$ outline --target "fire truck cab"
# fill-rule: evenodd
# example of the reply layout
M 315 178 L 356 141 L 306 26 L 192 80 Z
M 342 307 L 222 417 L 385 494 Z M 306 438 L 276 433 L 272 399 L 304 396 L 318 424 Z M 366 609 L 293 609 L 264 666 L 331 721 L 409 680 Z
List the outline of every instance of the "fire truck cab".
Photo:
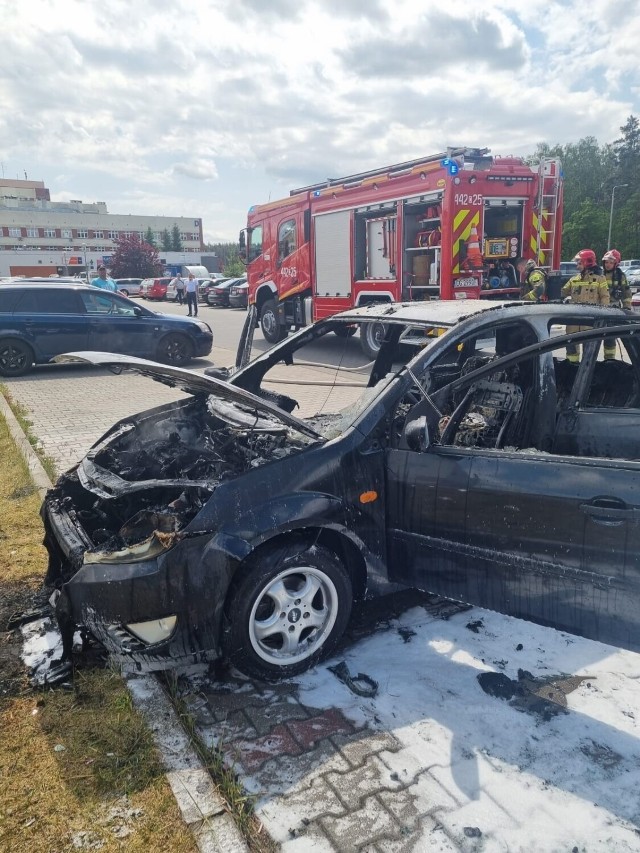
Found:
M 295 189 L 288 198 L 251 208 L 240 241 L 247 267 L 250 304 L 255 304 L 264 337 L 272 344 L 285 337 L 289 328 L 297 328 L 347 309 L 370 303 L 435 299 L 517 298 L 520 294 L 522 263 L 530 258 L 547 271 L 559 268 L 562 221 L 562 174 L 560 162 L 551 158 L 533 166 L 516 157 L 490 157 L 487 149 L 456 148 L 428 157 Z M 366 354 L 375 355 L 380 342 L 361 339 Z

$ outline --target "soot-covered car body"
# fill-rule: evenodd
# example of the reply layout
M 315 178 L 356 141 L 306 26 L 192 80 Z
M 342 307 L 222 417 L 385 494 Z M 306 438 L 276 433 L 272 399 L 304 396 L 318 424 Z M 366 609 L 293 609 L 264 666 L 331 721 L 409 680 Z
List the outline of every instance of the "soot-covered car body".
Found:
M 136 371 L 187 391 L 183 400 L 120 421 L 96 444 L 79 466 L 61 477 L 43 505 L 49 573 L 67 654 L 76 625 L 87 627 L 123 665 L 143 670 L 197 664 L 224 655 L 249 674 L 270 678 L 297 673 L 334 648 L 347 623 L 353 599 L 402 583 L 632 649 L 640 647 L 640 318 L 618 309 L 564 305 L 487 304 L 477 301 L 381 306 L 357 309 L 300 331 L 235 373 L 229 382 L 140 360 L 89 353 L 68 356 Z M 336 365 L 358 347 L 340 328 L 376 322 L 384 341 L 374 364 L 343 370 L 325 363 L 327 348 L 338 350 Z M 619 359 L 601 361 L 603 337 L 617 339 Z M 308 417 L 294 417 L 295 389 L 304 389 Z M 582 351 L 579 364 L 565 359 L 566 345 Z M 331 331 L 319 360 L 316 341 Z M 315 354 L 301 362 L 307 344 Z

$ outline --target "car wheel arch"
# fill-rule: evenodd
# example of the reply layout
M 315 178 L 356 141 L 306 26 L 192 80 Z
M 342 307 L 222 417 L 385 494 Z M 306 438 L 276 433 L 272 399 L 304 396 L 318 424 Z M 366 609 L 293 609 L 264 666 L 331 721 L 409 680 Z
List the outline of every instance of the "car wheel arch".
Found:
M 281 548 L 285 545 L 299 545 L 301 553 L 314 544 L 322 545 L 333 553 L 340 560 L 351 579 L 355 599 L 363 598 L 366 590 L 367 582 L 367 565 L 361 549 L 364 545 L 350 536 L 346 530 L 325 526 L 304 526 L 282 530 L 270 536 L 266 534 L 257 539 L 243 558 L 237 563 L 235 571 L 225 595 L 225 599 L 229 598 L 232 587 L 242 582 L 243 570 L 248 562 Z

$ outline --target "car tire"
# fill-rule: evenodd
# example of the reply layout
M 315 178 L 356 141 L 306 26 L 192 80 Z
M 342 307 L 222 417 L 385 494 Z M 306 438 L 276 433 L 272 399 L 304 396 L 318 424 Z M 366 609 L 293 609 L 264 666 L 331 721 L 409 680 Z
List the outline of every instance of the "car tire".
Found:
M 264 548 L 248 560 L 245 566 L 240 568 L 241 578 L 232 585 L 225 607 L 225 626 L 222 649 L 228 661 L 249 676 L 271 681 L 296 675 L 311 667 L 334 650 L 349 621 L 353 597 L 350 577 L 338 557 L 331 550 L 319 545 L 291 541 L 275 548 Z
M 14 377 L 23 375 L 33 368 L 34 360 L 34 353 L 30 346 L 22 341 L 17 339 L 8 338 L 0 340 L 0 375 L 10 377 Z
M 186 336 L 181 334 L 171 333 L 162 338 L 157 347 L 157 357 L 159 361 L 175 366 L 182 366 L 191 361 L 194 355 L 194 348 L 192 343 Z
M 268 343 L 273 344 L 277 343 L 287 337 L 288 332 L 287 328 L 278 322 L 278 314 L 275 300 L 266 300 L 260 311 L 260 323 L 262 332 L 265 339 Z
M 125 289 L 119 289 L 118 293 L 119 292 L 122 296 L 123 295 L 127 297 L 129 296 L 129 291 Z
M 360 338 L 361 348 L 364 354 L 371 359 L 375 359 L 380 351 L 381 345 L 385 335 L 386 329 L 384 324 L 380 323 L 363 323 L 360 327 Z

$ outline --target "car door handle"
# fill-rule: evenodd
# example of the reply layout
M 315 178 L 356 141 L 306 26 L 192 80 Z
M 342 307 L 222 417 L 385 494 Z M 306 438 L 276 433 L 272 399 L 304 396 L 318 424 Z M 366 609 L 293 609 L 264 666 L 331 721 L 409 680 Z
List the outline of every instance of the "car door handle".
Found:
M 620 524 L 626 520 L 636 521 L 640 516 L 640 510 L 634 506 L 629 506 L 619 499 L 612 497 L 598 497 L 587 503 L 580 504 L 580 509 L 597 523 L 614 526 Z

